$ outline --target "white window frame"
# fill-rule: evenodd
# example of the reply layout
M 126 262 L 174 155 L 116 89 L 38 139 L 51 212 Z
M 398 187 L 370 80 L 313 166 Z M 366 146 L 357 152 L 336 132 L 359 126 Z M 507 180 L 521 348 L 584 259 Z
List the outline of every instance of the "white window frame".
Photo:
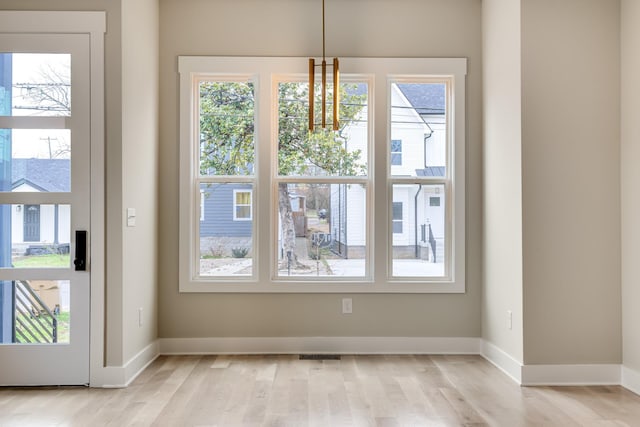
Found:
M 202 57 L 180 56 L 179 60 L 180 92 L 180 257 L 179 288 L 181 292 L 286 293 L 464 293 L 465 289 L 465 118 L 466 58 L 340 58 L 341 75 L 361 76 L 369 83 L 369 120 L 371 144 L 368 152 L 367 205 L 369 268 L 366 277 L 361 279 L 308 281 L 302 279 L 282 280 L 275 275 L 276 245 L 273 240 L 277 233 L 277 181 L 306 182 L 310 178 L 284 177 L 274 179 L 277 168 L 277 112 L 272 107 L 277 105 L 275 83 L 290 75 L 305 76 L 308 72 L 308 58 L 250 57 Z M 197 196 L 194 192 L 193 180 L 198 172 L 193 163 L 197 158 L 192 141 L 193 126 L 197 121 L 197 103 L 193 98 L 193 82 L 200 75 L 249 75 L 254 83 L 256 99 L 256 153 L 255 178 L 247 180 L 253 184 L 252 192 L 254 275 L 248 278 L 203 278 L 197 276 L 194 241 L 195 233 L 199 232 L 194 209 L 197 205 Z M 421 179 L 392 177 L 390 161 L 390 88 L 392 82 L 415 81 L 420 79 L 451 83 L 447 107 L 449 145 L 448 152 L 446 206 L 448 264 L 444 278 L 392 278 L 391 267 L 392 257 L 391 208 L 393 183 L 422 183 Z
M 253 193 L 251 190 L 239 189 L 233 189 L 233 221 L 253 221 Z M 249 193 L 249 205 L 241 204 L 237 204 L 237 196 L 236 198 L 237 193 Z M 249 206 L 249 217 L 244 218 L 237 216 L 237 206 Z
M 447 139 L 445 176 L 441 177 L 392 175 L 391 164 L 388 168 L 387 178 L 389 197 L 393 199 L 393 185 L 442 185 L 444 189 L 445 205 L 445 254 L 444 273 L 443 277 L 397 276 L 392 276 L 389 281 L 402 283 L 411 282 L 426 282 L 436 284 L 440 282 L 452 283 L 457 287 L 461 286 L 456 277 L 464 276 L 464 267 L 459 265 L 460 259 L 464 259 L 464 254 L 460 253 L 460 247 L 464 248 L 464 242 L 460 241 L 459 234 L 464 234 L 464 224 L 460 224 L 460 211 L 464 211 L 464 200 L 461 200 L 460 193 L 464 194 L 464 162 L 460 163 L 461 157 L 464 161 L 464 146 L 460 146 L 459 121 L 464 115 L 460 108 L 460 99 L 462 90 L 457 90 L 456 76 L 423 76 L 393 75 L 388 77 L 389 93 L 393 84 L 412 83 L 430 84 L 432 83 L 445 84 L 446 90 L 445 95 L 446 139 Z M 388 257 L 388 271 L 393 271 L 393 254 L 390 250 Z M 391 123 L 392 108 L 388 106 L 388 123 Z M 389 141 L 391 137 L 391 126 L 389 126 Z

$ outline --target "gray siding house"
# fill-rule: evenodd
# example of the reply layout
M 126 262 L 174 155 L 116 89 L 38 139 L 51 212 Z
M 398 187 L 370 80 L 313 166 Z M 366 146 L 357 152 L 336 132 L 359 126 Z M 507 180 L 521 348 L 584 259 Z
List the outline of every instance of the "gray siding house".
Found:
M 222 256 L 229 256 L 232 250 L 238 248 L 251 248 L 251 242 L 253 218 L 253 211 L 252 207 L 253 197 L 251 185 L 243 184 L 202 184 L 200 192 L 200 245 L 201 255 Z

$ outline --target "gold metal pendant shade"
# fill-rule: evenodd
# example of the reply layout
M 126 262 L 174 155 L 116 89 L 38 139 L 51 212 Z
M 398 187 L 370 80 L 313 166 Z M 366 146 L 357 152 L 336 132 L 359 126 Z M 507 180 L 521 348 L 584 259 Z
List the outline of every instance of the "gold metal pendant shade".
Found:
M 322 0 L 322 33 L 323 55 L 321 65 L 321 119 L 320 124 L 321 128 L 326 129 L 327 103 L 327 63 L 325 57 L 325 9 L 324 0 Z M 337 58 L 333 58 L 332 68 L 333 92 L 333 102 L 332 129 L 336 132 L 339 128 L 339 77 L 339 62 Z M 314 131 L 316 127 L 315 116 L 315 75 L 316 63 L 314 58 L 309 58 L 309 131 Z

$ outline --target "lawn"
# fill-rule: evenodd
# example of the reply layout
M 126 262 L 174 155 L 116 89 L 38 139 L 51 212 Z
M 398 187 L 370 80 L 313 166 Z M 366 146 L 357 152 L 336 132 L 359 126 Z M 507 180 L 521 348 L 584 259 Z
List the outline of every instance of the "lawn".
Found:
M 13 258 L 12 262 L 15 268 L 70 268 L 70 254 L 48 254 L 47 255 L 43 255 L 21 256 Z
M 26 337 L 26 341 L 22 336 L 16 337 L 20 343 L 43 343 L 42 336 L 49 337 L 49 333 L 51 332 L 48 327 L 49 323 L 51 320 L 47 314 L 41 313 L 35 318 L 32 314 L 27 315 L 23 314 L 18 314 L 17 319 L 28 328 L 37 330 L 39 332 L 29 332 L 24 329 L 22 325 L 15 328 L 22 331 L 22 335 Z M 69 343 L 69 312 L 62 312 L 57 316 L 58 324 L 57 322 L 58 328 L 57 332 L 58 336 L 58 343 Z
M 17 268 L 70 268 L 70 254 L 48 254 L 43 255 L 19 256 L 12 259 L 13 266 Z M 58 343 L 69 343 L 69 312 L 62 312 L 57 316 L 58 322 Z M 17 314 L 17 318 L 22 318 L 22 323 L 26 325 L 30 328 L 35 328 L 41 331 L 45 336 L 48 334 L 37 320 L 41 320 L 47 325 L 46 319 L 50 316 L 41 312 L 36 318 L 31 314 Z M 25 331 L 23 333 L 26 337 L 26 341 L 30 343 L 35 343 L 40 342 L 41 336 L 39 333 L 35 333 L 36 337 Z

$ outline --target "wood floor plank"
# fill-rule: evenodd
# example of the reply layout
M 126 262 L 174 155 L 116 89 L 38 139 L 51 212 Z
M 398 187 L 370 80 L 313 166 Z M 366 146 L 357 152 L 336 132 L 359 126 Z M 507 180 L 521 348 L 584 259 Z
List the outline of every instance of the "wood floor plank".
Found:
M 92 389 L 84 387 L 0 388 L 0 426 L 225 426 L 321 427 L 366 426 L 603 426 L 640 426 L 640 396 L 618 386 L 574 387 L 520 387 L 495 367 L 478 356 L 343 356 L 341 360 L 300 360 L 294 355 L 238 356 L 162 356 L 155 361 L 126 389 Z

